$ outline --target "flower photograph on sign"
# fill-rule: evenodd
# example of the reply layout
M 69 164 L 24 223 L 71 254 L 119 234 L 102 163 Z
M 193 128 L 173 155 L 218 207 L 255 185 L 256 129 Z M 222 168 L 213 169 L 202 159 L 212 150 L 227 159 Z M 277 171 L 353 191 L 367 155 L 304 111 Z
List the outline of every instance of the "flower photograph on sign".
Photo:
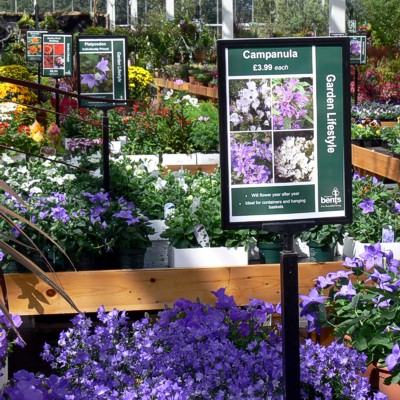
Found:
M 43 56 L 44 68 L 64 68 L 65 51 L 65 47 L 64 43 L 51 44 L 47 43 L 43 45 L 44 58 Z
M 231 134 L 231 164 L 232 184 L 263 184 L 272 182 L 272 154 L 271 133 L 269 132 L 255 133 L 239 133 Z
M 80 59 L 81 77 L 81 85 L 83 93 L 106 93 L 112 91 L 112 64 L 110 61 L 111 56 L 108 54 L 82 54 Z
M 313 127 L 313 87 L 311 78 L 299 78 L 291 77 L 289 78 L 276 78 L 272 79 L 272 116 L 274 130 L 295 129 L 305 129 Z
M 296 132 L 291 132 L 287 135 L 279 135 L 279 139 L 275 137 L 274 165 L 275 173 L 275 182 L 308 182 L 313 180 L 314 166 L 314 145 L 312 133 Z
M 230 126 L 232 131 L 259 131 L 271 129 L 271 85 L 269 79 L 256 79 L 254 80 L 241 79 L 237 80 L 231 80 L 229 83 L 229 90 L 231 102 L 230 105 Z
M 359 59 L 361 54 L 361 44 L 362 46 L 361 40 L 358 39 L 360 38 L 351 38 L 350 43 L 350 59 Z
M 35 55 L 40 54 L 41 50 L 41 41 L 40 37 L 29 37 L 27 40 L 27 50 L 28 56 L 31 55 Z

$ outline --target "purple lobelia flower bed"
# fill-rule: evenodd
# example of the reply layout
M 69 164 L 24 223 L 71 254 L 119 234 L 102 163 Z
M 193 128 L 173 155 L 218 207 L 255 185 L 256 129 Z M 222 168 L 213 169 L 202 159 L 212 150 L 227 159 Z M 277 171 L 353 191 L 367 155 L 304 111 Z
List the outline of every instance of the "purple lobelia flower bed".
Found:
M 245 308 L 237 306 L 232 296 L 228 296 L 223 288 L 214 293 L 217 299 L 214 306 L 182 299 L 178 300 L 171 309 L 163 310 L 154 321 L 148 316 L 136 322 L 130 322 L 125 312 L 114 310 L 108 313 L 101 307 L 98 311 L 98 321 L 94 322 L 82 313 L 72 319 L 73 326 L 61 334 L 56 348 L 45 346 L 41 357 L 50 362 L 56 374 L 48 377 L 21 371 L 15 374 L 4 391 L 4 399 L 28 399 L 32 400 L 53 399 L 121 399 L 125 400 L 138 399 L 283 399 L 280 325 L 271 326 L 268 322 L 271 314 L 278 312 L 280 308 L 253 298 Z M 301 365 L 302 399 L 386 399 L 385 394 L 369 394 L 369 380 L 360 374 L 365 371 L 366 356 L 337 342 L 325 348 L 308 340 L 301 347 Z

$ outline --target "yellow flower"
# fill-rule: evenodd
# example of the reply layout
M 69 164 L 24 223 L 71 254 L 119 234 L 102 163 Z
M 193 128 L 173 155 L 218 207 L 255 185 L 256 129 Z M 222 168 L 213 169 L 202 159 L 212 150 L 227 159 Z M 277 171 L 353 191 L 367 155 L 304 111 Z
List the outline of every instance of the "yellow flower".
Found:
M 31 133 L 31 137 L 34 141 L 38 143 L 43 141 L 44 139 L 44 137 L 42 133 L 38 131 L 34 133 Z
M 189 195 L 187 198 L 188 201 L 192 201 L 193 199 L 193 195 Z
M 30 127 L 31 134 L 30 135 L 34 140 L 38 142 L 43 140 L 44 132 L 44 127 L 40 125 L 40 124 L 36 119 L 35 121 Z M 34 135 L 35 136 L 38 135 L 42 136 L 42 138 L 43 139 L 39 140 L 34 139 Z

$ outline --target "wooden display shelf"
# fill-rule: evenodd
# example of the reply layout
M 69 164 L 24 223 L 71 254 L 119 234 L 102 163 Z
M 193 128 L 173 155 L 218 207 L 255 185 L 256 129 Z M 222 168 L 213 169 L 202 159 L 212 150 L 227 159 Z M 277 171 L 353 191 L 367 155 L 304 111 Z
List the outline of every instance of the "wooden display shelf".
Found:
M 218 98 L 218 87 L 210 87 L 198 85 L 194 85 L 189 83 L 184 83 L 180 85 L 175 84 L 175 82 L 160 78 L 154 78 L 154 82 L 157 87 L 161 88 L 165 88 L 172 89 L 178 91 L 186 91 L 196 95 L 209 98 L 215 100 Z
M 379 151 L 354 145 L 352 145 L 352 164 L 362 175 L 366 173 L 380 177 L 385 177 L 398 183 L 400 188 L 400 159 L 389 156 Z
M 194 301 L 199 298 L 206 303 L 215 303 L 215 298 L 210 292 L 225 286 L 229 295 L 233 295 L 238 305 L 248 304 L 250 298 L 257 298 L 276 304 L 281 301 L 280 280 L 280 264 L 269 265 L 259 264 L 253 265 L 235 267 L 177 268 L 130 270 L 119 270 L 64 272 L 48 275 L 54 280 L 67 292 L 81 311 L 96 312 L 99 306 L 104 305 L 107 310 L 117 309 L 132 311 L 147 311 L 163 309 L 166 302 L 170 305 L 180 298 L 186 298 Z M 22 315 L 63 314 L 75 313 L 73 309 L 52 289 L 32 274 L 28 273 L 5 275 L 11 312 Z M 321 275 L 342 269 L 342 261 L 325 263 L 299 263 L 299 292 L 306 295 L 314 284 L 314 279 Z

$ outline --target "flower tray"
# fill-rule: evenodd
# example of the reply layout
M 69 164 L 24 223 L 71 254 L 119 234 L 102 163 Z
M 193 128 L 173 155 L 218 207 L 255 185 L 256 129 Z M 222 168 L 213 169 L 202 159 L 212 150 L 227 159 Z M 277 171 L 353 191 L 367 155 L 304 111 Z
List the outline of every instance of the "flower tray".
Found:
M 198 267 L 241 266 L 248 265 L 248 253 L 244 247 L 233 248 L 221 247 L 190 248 L 184 249 L 178 249 L 171 246 L 169 249 L 169 253 L 168 258 L 170 267 L 178 268 L 185 267 Z

